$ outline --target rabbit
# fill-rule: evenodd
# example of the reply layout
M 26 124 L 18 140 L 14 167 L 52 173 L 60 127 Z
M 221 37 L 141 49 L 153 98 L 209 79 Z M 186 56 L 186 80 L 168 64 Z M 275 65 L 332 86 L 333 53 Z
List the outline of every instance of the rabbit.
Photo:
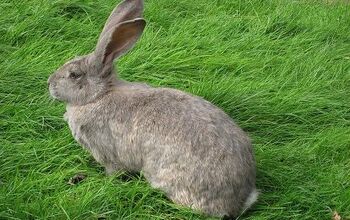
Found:
M 132 48 L 141 36 L 146 24 L 143 15 L 143 0 L 124 0 L 112 12 L 105 24 L 94 51 L 87 55 L 70 60 L 48 78 L 49 91 L 52 97 L 67 104 L 64 116 L 75 139 L 89 151 L 97 162 L 104 166 L 107 174 L 119 171 L 141 172 L 152 187 L 163 190 L 168 198 L 181 206 L 189 207 L 206 215 L 219 217 L 239 215 L 257 200 L 258 192 L 255 185 L 256 177 L 255 161 L 251 141 L 245 132 L 222 110 L 200 97 L 170 88 L 156 88 L 146 84 L 129 82 L 119 79 L 113 66 L 114 61 Z

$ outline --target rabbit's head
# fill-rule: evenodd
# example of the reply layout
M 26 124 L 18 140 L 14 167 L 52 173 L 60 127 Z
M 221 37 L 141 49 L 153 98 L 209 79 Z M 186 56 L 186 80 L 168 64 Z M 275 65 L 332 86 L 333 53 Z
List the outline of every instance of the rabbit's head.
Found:
M 146 22 L 142 17 L 143 11 L 143 0 L 123 0 L 113 11 L 109 17 L 101 33 L 95 49 L 92 53 L 69 61 L 59 68 L 55 73 L 50 76 L 48 81 L 50 93 L 56 99 L 72 104 L 82 105 L 91 102 L 108 91 L 112 86 L 115 80 L 115 76 L 113 73 L 113 61 L 120 56 L 132 48 L 143 32 Z

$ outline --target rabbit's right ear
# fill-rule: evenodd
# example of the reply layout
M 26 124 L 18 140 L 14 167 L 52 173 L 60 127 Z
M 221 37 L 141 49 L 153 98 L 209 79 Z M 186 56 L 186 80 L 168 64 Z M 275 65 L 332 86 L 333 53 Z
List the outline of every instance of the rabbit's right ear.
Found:
M 102 31 L 95 49 L 94 54 L 95 62 L 97 62 L 103 66 L 109 66 L 113 64 L 113 60 L 125 53 L 133 47 L 136 42 L 140 37 L 144 29 L 146 22 L 142 17 L 143 11 L 143 0 L 125 0 L 117 6 L 113 11 L 109 17 Z

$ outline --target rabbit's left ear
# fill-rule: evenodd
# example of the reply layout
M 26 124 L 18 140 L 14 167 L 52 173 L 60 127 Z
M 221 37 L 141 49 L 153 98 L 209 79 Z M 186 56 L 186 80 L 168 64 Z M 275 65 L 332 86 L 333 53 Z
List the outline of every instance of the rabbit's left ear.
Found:
M 144 19 L 133 19 L 135 20 L 126 21 L 120 24 L 104 36 L 99 43 L 96 48 L 95 53 L 97 59 L 104 65 L 108 65 L 112 64 L 113 60 L 117 58 L 123 54 L 129 51 L 135 44 L 142 34 L 145 27 L 146 23 Z
M 146 22 L 142 17 L 143 11 L 143 0 L 125 0 L 117 6 L 113 11 L 107 20 L 107 21 L 100 36 L 94 52 L 95 58 L 95 62 L 98 62 L 103 65 L 107 65 L 112 64 L 113 60 L 125 53 L 133 47 L 136 42 L 140 37 L 144 29 Z
M 116 6 L 108 18 L 102 31 L 99 38 L 99 42 L 105 37 L 103 36 L 109 33 L 111 29 L 115 28 L 118 24 L 129 20 L 133 20 L 137 18 L 143 18 L 144 3 L 143 0 L 125 0 L 120 3 L 120 4 Z

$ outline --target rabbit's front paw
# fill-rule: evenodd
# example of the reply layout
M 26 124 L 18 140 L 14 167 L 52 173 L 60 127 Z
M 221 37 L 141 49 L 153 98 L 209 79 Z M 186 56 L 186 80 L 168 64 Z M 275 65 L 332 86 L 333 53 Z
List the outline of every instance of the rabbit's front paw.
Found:
M 110 176 L 111 175 L 119 170 L 114 164 L 107 164 L 109 165 L 105 165 L 105 169 L 106 175 Z

